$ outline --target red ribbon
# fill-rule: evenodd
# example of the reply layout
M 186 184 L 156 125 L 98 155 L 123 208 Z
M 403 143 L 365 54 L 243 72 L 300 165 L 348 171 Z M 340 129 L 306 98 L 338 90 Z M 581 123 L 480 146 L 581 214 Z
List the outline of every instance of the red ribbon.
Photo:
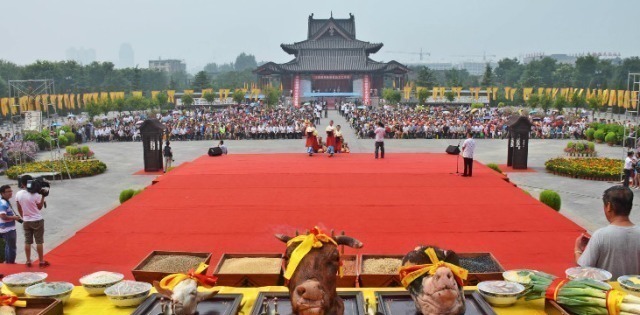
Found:
M 18 297 L 14 296 L 2 295 L 0 297 L 0 306 L 11 306 L 15 304 L 18 300 Z
M 545 292 L 545 297 L 550 300 L 557 301 L 557 296 L 560 290 L 565 283 L 570 280 L 564 278 L 555 278 L 551 283 Z
M 188 273 L 189 277 L 195 280 L 203 286 L 207 288 L 211 288 L 211 287 L 215 286 L 216 282 L 217 282 L 218 278 L 214 276 L 209 276 L 201 274 L 197 274 L 194 269 L 190 269 Z

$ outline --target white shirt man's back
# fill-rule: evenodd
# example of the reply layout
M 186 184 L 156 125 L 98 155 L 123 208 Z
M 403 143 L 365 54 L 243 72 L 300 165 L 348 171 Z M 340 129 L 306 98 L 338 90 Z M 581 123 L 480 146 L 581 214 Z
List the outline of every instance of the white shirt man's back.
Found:
M 41 202 L 42 196 L 36 193 L 32 194 L 25 190 L 20 190 L 16 195 L 15 199 L 17 203 L 19 203 L 22 210 L 23 216 L 23 221 L 38 221 L 43 219 L 39 208 L 38 210 L 37 203 Z
M 473 158 L 475 147 L 475 140 L 472 138 L 467 138 L 463 143 L 463 149 L 462 154 L 463 158 Z

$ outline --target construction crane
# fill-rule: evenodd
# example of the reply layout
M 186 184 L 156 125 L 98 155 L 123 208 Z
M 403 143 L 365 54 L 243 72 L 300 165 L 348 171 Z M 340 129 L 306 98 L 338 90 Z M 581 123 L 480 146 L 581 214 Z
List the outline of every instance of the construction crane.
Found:
M 486 57 L 496 57 L 496 55 L 488 54 L 487 55 L 484 51 L 482 55 L 453 55 L 456 57 L 482 57 L 483 62 L 486 62 Z
M 430 56 L 430 53 L 428 52 L 423 52 L 422 48 L 421 47 L 420 52 L 414 52 L 396 51 L 387 51 L 384 53 L 402 54 L 419 55 L 420 62 L 421 61 L 423 60 L 423 55 L 427 55 Z

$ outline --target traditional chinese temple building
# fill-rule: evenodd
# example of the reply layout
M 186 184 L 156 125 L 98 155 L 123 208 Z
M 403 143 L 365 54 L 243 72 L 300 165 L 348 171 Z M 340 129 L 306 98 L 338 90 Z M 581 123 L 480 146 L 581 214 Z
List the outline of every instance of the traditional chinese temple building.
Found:
M 308 19 L 308 32 L 306 40 L 290 44 L 281 44 L 281 48 L 287 53 L 294 56 L 294 60 L 281 64 L 270 62 L 262 65 L 255 70 L 261 85 L 266 85 L 281 82 L 285 96 L 291 96 L 292 103 L 296 106 L 305 101 L 322 98 L 330 103 L 339 98 L 353 98 L 358 99 L 365 104 L 370 104 L 372 97 L 378 97 L 383 89 L 386 78 L 395 81 L 395 86 L 403 86 L 409 69 L 396 61 L 380 62 L 370 59 L 369 56 L 377 52 L 383 47 L 383 43 L 374 43 L 358 40 L 356 36 L 355 18 L 351 13 L 349 19 L 336 19 L 332 16 L 328 19 L 314 19 L 312 13 Z

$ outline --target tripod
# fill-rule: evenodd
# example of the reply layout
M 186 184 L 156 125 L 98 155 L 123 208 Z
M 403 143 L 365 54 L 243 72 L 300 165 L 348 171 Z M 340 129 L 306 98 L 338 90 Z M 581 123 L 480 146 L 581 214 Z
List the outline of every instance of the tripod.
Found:
M 456 147 L 458 148 L 458 151 L 456 159 L 456 170 L 455 175 L 459 176 L 459 165 L 460 149 L 460 144 L 462 140 L 459 140 L 459 142 Z M 453 174 L 455 173 L 450 173 Z

